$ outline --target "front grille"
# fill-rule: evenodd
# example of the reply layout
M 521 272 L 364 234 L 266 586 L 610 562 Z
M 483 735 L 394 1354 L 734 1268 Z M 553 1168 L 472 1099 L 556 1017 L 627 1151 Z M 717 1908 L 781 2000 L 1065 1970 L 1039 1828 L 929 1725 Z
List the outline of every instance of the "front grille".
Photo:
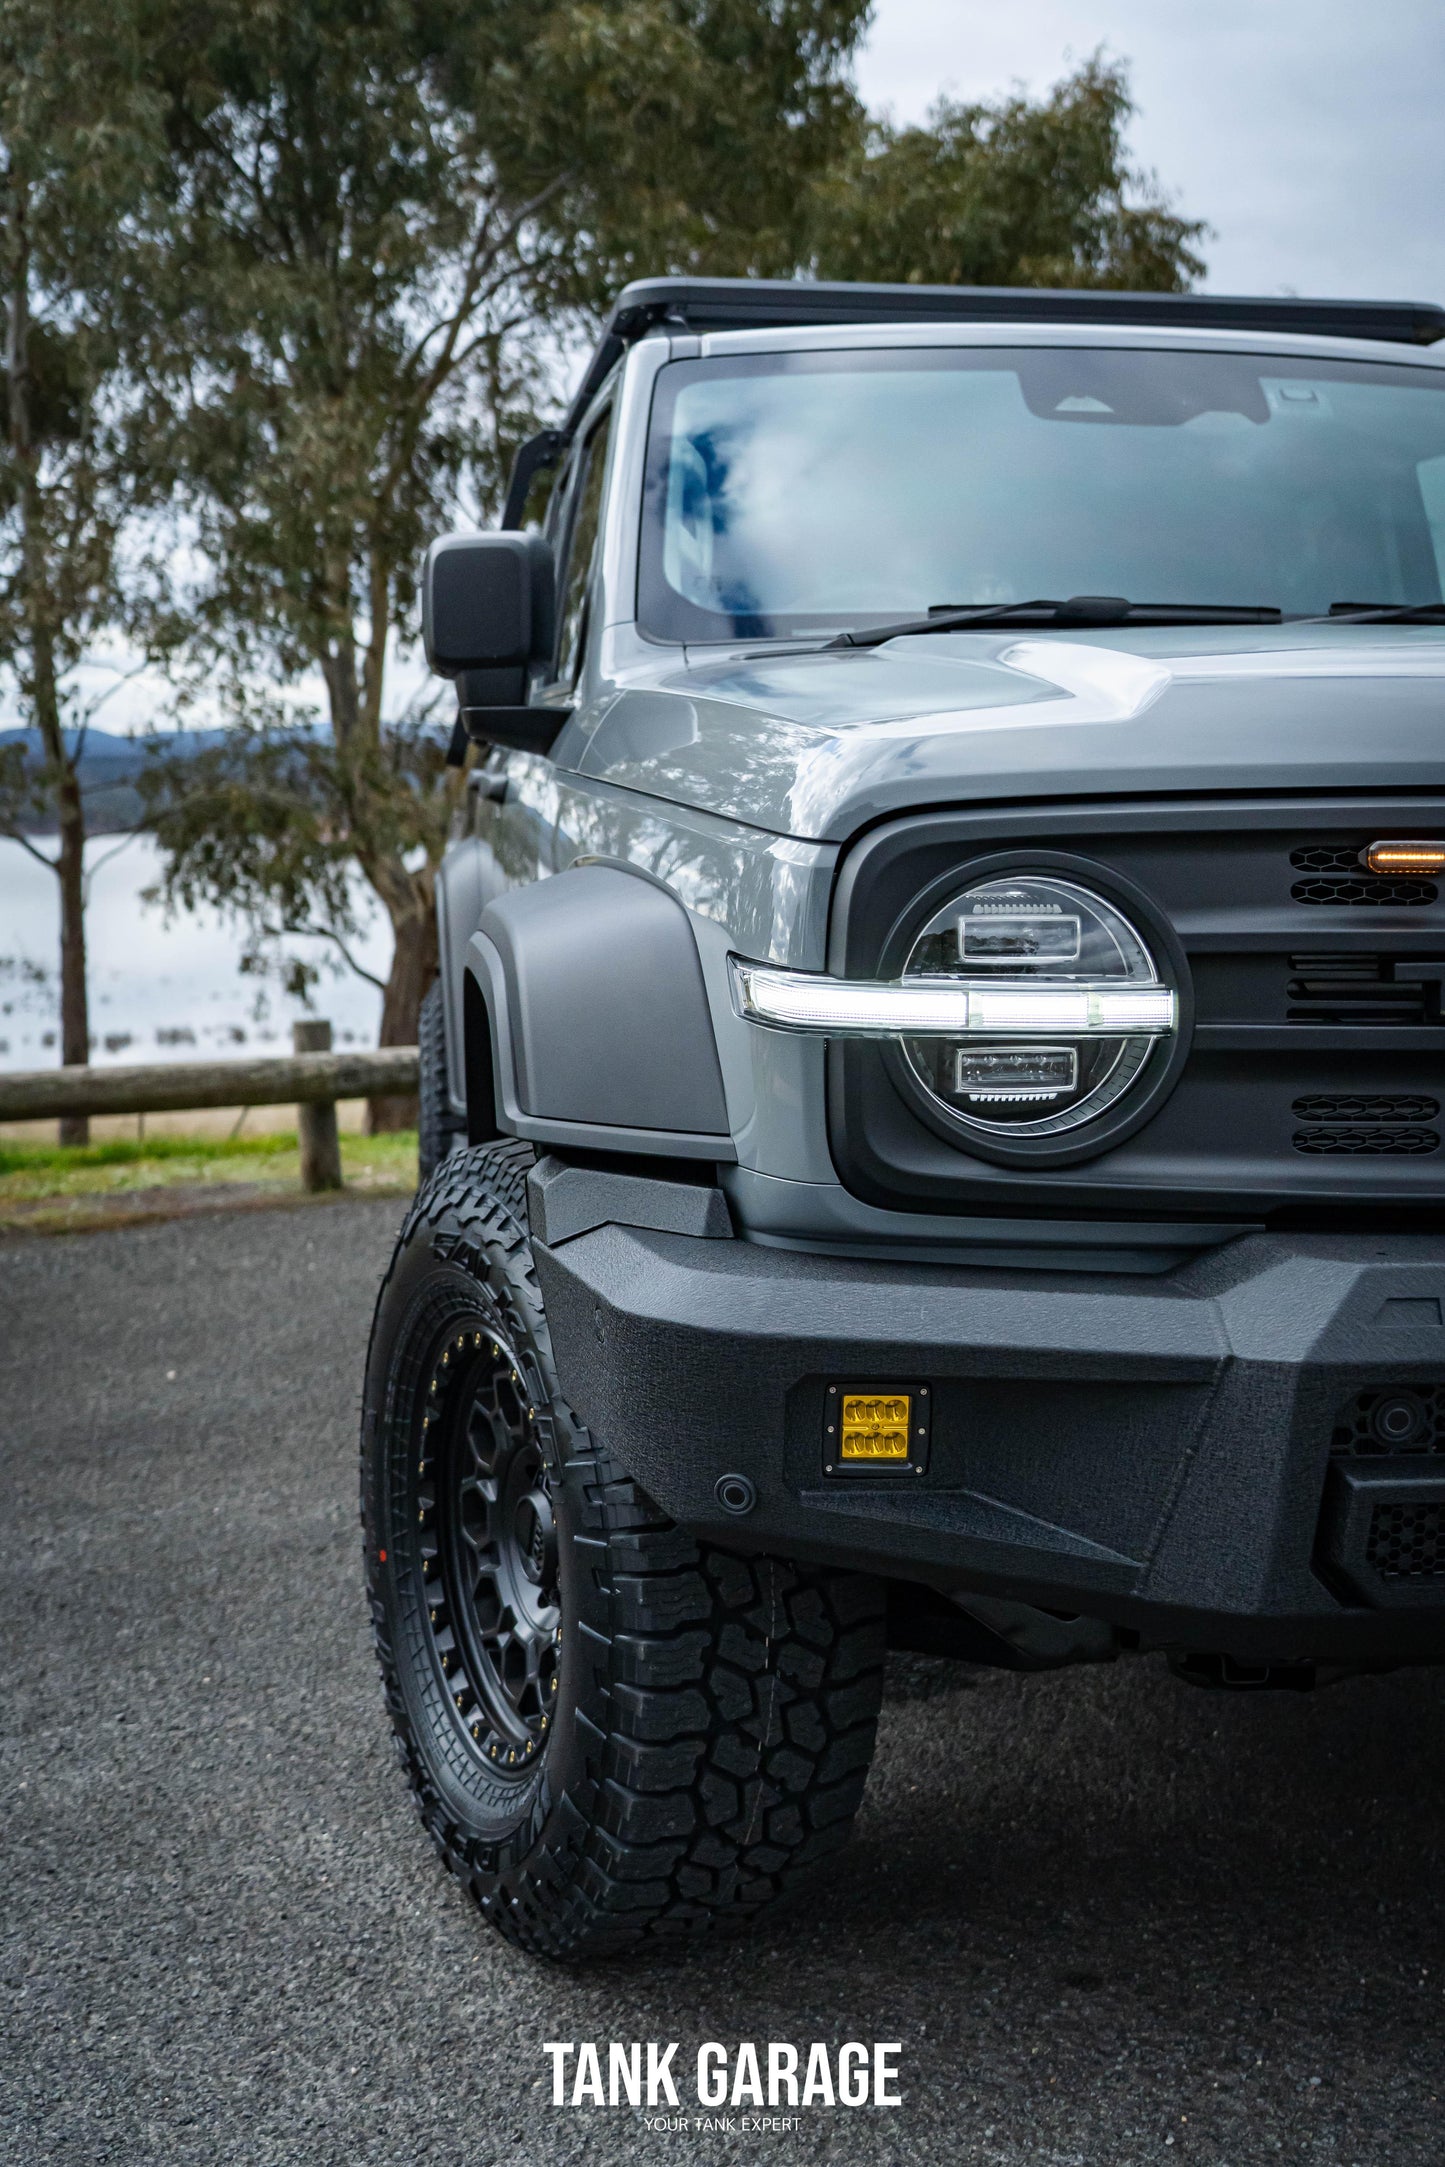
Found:
M 1440 1111 L 1438 1100 L 1425 1095 L 1314 1094 L 1294 1099 L 1292 1110 L 1296 1119 L 1305 1122 L 1420 1122 L 1432 1120 Z
M 1445 975 L 1445 960 L 1380 954 L 1345 954 L 1322 952 L 1290 955 L 1286 1018 L 1293 1023 L 1402 1026 L 1413 1027 L 1441 1021 L 1441 982 Z
M 1400 1094 L 1390 1099 L 1381 1092 L 1337 1092 L 1333 1098 L 1326 1092 L 1314 1092 L 1309 1099 L 1296 1099 L 1292 1111 L 1297 1120 L 1432 1120 L 1441 1110 L 1440 1099 L 1429 1099 L 1420 1091 L 1416 1098 Z
M 1366 1555 L 1368 1565 L 1386 1582 L 1445 1579 L 1445 1501 L 1404 1500 L 1377 1503 L 1372 1512 Z
M 1362 907 L 1420 907 L 1435 903 L 1439 892 L 1430 881 L 1405 878 L 1365 878 L 1357 877 L 1319 877 L 1294 883 L 1291 889 L 1292 899 L 1303 904 Z
M 1336 1212 L 1363 1226 L 1372 1208 L 1398 1215 L 1389 1224 L 1437 1226 L 1445 1144 L 1445 877 L 1372 876 L 1359 860 L 1373 837 L 1445 834 L 1445 791 L 1405 797 L 1205 800 L 957 809 L 879 825 L 848 851 L 840 868 L 829 938 L 830 967 L 849 977 L 889 979 L 900 971 L 925 899 L 1002 853 L 1021 868 L 1055 852 L 1152 905 L 1161 946 L 1182 949 L 1194 1026 L 1169 1063 L 1178 1080 L 1135 1128 L 1099 1129 L 1096 1150 L 1023 1169 L 985 1157 L 919 1108 L 892 1049 L 863 1041 L 836 1044 L 827 1054 L 828 1133 L 843 1184 L 867 1203 L 918 1212 L 1103 1212 L 1151 1196 L 1153 1209 L 1332 1227 Z M 1346 896 L 1369 906 L 1409 901 L 1412 907 L 1317 908 L 1291 898 L 1292 885 L 1321 905 Z M 1367 1514 L 1355 1545 L 1362 1571 Z
M 1392 1456 L 1404 1453 L 1445 1454 L 1445 1382 L 1431 1382 L 1423 1384 L 1368 1388 L 1357 1395 L 1342 1411 L 1331 1438 L 1334 1455 L 1356 1458 Z
M 1299 847 L 1290 852 L 1291 868 L 1315 877 L 1295 882 L 1290 891 L 1294 900 L 1305 904 L 1356 907 L 1422 907 L 1436 902 L 1439 890 L 1430 880 L 1406 877 L 1370 875 L 1361 864 L 1362 846 L 1320 844 Z
M 1298 847 L 1290 853 L 1290 864 L 1295 870 L 1319 873 L 1347 873 L 1358 876 L 1360 869 L 1360 851 L 1358 847 L 1326 845 Z
M 1323 1128 L 1301 1129 L 1293 1132 L 1293 1149 L 1306 1155 L 1418 1157 L 1432 1153 L 1440 1147 L 1440 1136 L 1432 1130 L 1413 1128 Z

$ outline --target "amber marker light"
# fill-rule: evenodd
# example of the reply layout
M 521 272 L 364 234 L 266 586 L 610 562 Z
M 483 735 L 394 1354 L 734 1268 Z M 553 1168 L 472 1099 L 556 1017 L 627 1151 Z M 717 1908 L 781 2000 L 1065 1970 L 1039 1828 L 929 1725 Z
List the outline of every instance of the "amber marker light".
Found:
M 840 1457 L 846 1461 L 901 1462 L 909 1457 L 911 1401 L 909 1394 L 871 1395 L 845 1394 L 842 1398 Z
M 1439 874 L 1445 871 L 1445 841 L 1399 840 L 1383 840 L 1370 843 L 1362 854 L 1364 863 L 1370 871 L 1378 874 L 1399 873 Z

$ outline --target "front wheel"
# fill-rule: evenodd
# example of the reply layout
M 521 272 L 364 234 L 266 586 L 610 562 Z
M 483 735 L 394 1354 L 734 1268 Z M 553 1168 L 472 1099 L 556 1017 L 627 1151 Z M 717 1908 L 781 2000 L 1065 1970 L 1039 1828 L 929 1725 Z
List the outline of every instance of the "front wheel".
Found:
M 871 1758 L 881 1690 L 885 1614 L 879 1584 L 860 1575 L 719 1551 L 681 1532 L 589 1437 L 559 1394 L 525 1223 L 526 1145 L 503 1142 L 453 1153 L 415 1200 L 379 1300 L 368 1366 L 363 1423 L 363 1518 L 374 1633 L 400 1756 L 430 1835 L 485 1914 L 509 1939 L 538 1955 L 573 1961 L 752 1918 L 784 1897 L 846 1841 Z

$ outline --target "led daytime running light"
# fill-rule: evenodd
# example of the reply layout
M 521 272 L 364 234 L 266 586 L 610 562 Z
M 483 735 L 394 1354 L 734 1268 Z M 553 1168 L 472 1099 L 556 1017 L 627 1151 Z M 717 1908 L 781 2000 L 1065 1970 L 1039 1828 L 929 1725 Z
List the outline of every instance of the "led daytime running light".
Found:
M 1445 870 L 1445 841 L 1382 840 L 1371 843 L 1361 855 L 1368 869 L 1377 874 L 1402 873 L 1440 873 Z
M 976 1033 L 1162 1036 L 1177 1028 L 1177 1002 L 1173 990 L 1163 985 L 1073 981 L 1051 985 L 1042 979 L 876 984 L 757 967 L 733 961 L 740 1013 L 751 1021 L 770 1027 L 842 1037 L 951 1036 Z

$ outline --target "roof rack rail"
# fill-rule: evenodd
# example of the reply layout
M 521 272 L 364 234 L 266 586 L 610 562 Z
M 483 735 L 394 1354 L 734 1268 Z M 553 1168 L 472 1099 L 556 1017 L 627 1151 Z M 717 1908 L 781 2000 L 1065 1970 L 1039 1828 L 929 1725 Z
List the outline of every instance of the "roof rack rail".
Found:
M 628 345 L 655 328 L 668 326 L 697 333 L 817 325 L 947 322 L 1051 322 L 1226 329 L 1429 345 L 1445 339 L 1445 307 L 1432 303 L 1298 297 L 1264 297 L 1078 289 L 853 283 L 798 280 L 663 277 L 633 281 L 619 294 L 574 399 L 549 451 L 553 459 L 578 428 L 592 400 Z M 502 524 L 520 522 L 526 499 L 518 461 Z M 525 479 L 530 478 L 547 459 L 533 459 Z
M 1228 328 L 1431 344 L 1445 337 L 1445 306 L 1399 301 L 1012 287 L 942 286 L 752 279 L 667 277 L 635 281 L 620 292 L 606 328 L 626 342 L 668 319 L 697 332 L 796 325 L 936 321 L 1063 321 Z

